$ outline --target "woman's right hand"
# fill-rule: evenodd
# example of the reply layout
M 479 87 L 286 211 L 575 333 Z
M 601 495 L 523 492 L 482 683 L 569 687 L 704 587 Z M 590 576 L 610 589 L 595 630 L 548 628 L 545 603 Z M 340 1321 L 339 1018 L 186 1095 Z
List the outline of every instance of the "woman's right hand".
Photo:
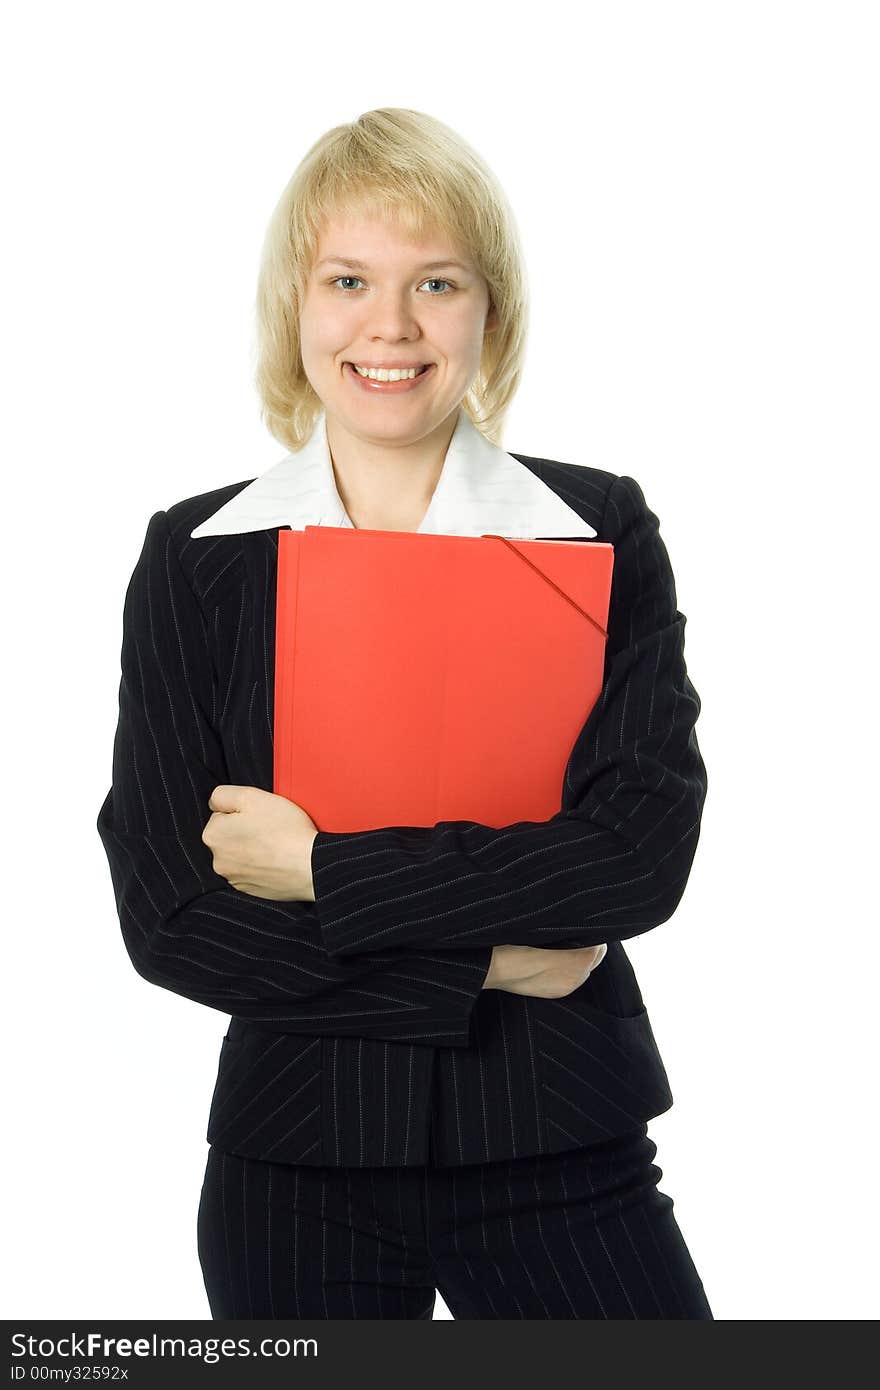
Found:
M 603 958 L 608 946 L 601 944 L 589 947 L 556 949 L 537 948 L 526 945 L 503 945 L 494 947 L 489 968 L 482 989 L 494 988 L 517 994 L 549 998 L 563 997 L 580 987 Z

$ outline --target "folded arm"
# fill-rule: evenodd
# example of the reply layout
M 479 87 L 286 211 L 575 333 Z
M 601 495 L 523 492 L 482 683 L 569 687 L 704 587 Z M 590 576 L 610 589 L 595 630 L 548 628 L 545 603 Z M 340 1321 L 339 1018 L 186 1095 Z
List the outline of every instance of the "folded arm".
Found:
M 215 724 L 212 663 L 205 615 L 182 570 L 163 510 L 151 517 L 141 554 L 128 585 L 124 607 L 118 723 L 113 747 L 112 784 L 97 818 L 97 829 L 107 855 L 124 943 L 135 969 L 149 981 L 202 1004 L 280 1032 L 359 1036 L 432 1045 L 467 1046 L 471 1014 L 491 962 L 491 948 L 477 944 L 455 952 L 390 948 L 383 943 L 356 961 L 336 960 L 327 952 L 313 902 L 267 900 L 238 892 L 213 870 L 213 855 L 200 836 L 211 814 L 207 801 L 216 785 L 231 782 Z
M 648 508 L 638 482 L 624 474 L 610 487 L 600 537 L 614 543 L 615 554 L 602 692 L 575 743 L 566 769 L 559 813 L 547 822 L 519 822 L 498 829 L 466 820 L 440 822 L 433 827 L 394 826 L 355 832 L 318 832 L 310 853 L 317 911 L 324 943 L 332 956 L 345 957 L 392 947 L 457 949 L 508 944 L 554 947 L 586 946 L 636 936 L 666 921 L 674 912 L 685 888 L 698 839 L 708 780 L 694 730 L 701 703 L 687 673 L 684 654 L 685 615 L 678 611 L 674 578 L 656 515 Z

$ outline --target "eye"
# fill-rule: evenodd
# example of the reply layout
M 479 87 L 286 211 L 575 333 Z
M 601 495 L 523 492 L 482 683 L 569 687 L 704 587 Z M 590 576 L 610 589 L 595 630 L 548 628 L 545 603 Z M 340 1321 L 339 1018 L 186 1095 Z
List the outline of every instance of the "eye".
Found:
M 363 283 L 359 277 L 351 275 L 343 275 L 334 278 L 330 283 L 333 285 L 339 285 L 345 294 L 349 291 L 349 286 L 340 284 L 342 281 Z M 449 288 L 439 294 L 430 294 L 429 297 L 440 297 L 454 289 L 452 282 L 439 278 L 430 278 L 422 283 L 436 285 L 444 285 Z

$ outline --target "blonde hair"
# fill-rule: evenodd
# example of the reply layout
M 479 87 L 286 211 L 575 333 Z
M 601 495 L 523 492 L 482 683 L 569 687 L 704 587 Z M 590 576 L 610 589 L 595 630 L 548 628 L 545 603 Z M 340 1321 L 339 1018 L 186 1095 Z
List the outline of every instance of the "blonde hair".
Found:
M 522 373 L 528 312 L 527 285 L 517 229 L 508 202 L 495 177 L 472 148 L 444 123 L 422 112 L 401 108 L 381 108 L 362 114 L 353 122 L 332 128 L 309 149 L 288 182 L 270 218 L 261 254 L 256 301 L 256 381 L 264 424 L 277 439 L 295 452 L 308 440 L 323 404 L 304 373 L 300 349 L 299 312 L 324 219 L 357 211 L 382 217 L 416 239 L 438 229 L 465 250 L 488 285 L 490 301 L 497 313 L 497 326 L 484 336 L 480 367 L 461 405 L 491 443 L 500 444 L 504 418 Z

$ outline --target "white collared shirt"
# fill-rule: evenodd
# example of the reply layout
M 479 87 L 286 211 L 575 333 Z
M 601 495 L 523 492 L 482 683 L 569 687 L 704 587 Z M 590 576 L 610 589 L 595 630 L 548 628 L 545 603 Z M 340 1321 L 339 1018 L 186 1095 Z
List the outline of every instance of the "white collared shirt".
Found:
M 598 532 L 524 464 L 487 439 L 460 406 L 459 415 L 430 504 L 418 529 L 420 533 L 479 536 L 487 533 L 522 539 L 537 538 L 596 536 Z M 354 528 L 337 490 L 326 432 L 326 413 L 321 410 L 309 440 L 299 451 L 292 451 L 241 490 L 191 532 L 193 538 L 241 533 L 288 526 L 299 531 L 309 524 Z

